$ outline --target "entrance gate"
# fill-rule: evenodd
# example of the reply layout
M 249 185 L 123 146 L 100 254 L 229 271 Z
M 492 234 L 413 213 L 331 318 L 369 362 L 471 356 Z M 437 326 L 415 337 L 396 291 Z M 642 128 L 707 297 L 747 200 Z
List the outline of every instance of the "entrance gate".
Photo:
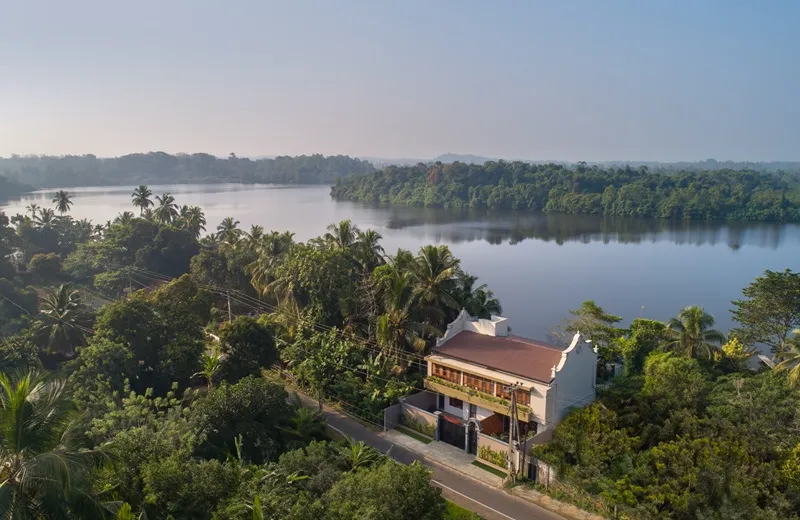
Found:
M 440 436 L 440 440 L 457 447 L 463 450 L 465 447 L 465 429 L 464 425 L 454 419 L 447 418 L 443 415 L 440 415 L 440 422 L 439 426 Z

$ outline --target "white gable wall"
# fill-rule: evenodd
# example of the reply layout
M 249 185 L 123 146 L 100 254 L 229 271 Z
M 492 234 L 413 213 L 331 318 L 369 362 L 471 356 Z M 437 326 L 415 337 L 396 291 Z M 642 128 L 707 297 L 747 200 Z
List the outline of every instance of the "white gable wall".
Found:
M 571 407 L 584 407 L 595 399 L 595 389 L 597 358 L 597 354 L 592 345 L 581 340 L 577 334 L 570 347 L 563 352 L 561 362 L 556 368 L 555 378 L 551 385 L 549 399 L 549 422 L 559 423 Z

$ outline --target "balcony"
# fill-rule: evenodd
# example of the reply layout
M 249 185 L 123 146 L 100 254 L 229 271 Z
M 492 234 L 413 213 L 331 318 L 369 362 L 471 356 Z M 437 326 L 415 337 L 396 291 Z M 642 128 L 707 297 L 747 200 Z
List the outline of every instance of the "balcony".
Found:
M 509 415 L 510 400 L 488 394 L 468 387 L 449 382 L 435 376 L 427 376 L 424 381 L 425 388 L 431 391 L 440 393 L 481 407 L 504 415 Z M 517 416 L 519 420 L 527 422 L 532 419 L 530 407 L 518 403 L 517 408 Z

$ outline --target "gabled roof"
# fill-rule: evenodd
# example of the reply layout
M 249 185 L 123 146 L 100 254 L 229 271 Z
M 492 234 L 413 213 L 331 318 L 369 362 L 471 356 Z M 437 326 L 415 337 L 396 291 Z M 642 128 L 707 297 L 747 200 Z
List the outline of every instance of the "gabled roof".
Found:
M 492 336 L 464 330 L 459 332 L 433 350 L 432 354 L 448 357 L 473 364 L 546 383 L 553 381 L 552 373 L 553 367 L 558 366 L 562 358 L 563 348 L 517 336 Z

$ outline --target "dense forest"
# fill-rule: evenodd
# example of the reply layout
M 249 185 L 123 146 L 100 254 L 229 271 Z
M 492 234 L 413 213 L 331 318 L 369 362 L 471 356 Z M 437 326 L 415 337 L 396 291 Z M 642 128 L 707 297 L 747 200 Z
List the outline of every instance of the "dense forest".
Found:
M 253 159 L 239 158 L 232 154 L 223 159 L 204 153 L 172 155 L 162 152 L 131 154 L 114 158 L 99 158 L 93 155 L 71 156 L 13 156 L 9 158 L 0 158 L 0 175 L 38 188 L 86 186 L 187 183 L 271 183 L 304 184 L 331 183 L 339 178 L 350 175 L 361 175 L 375 171 L 370 163 L 345 156 L 326 156 L 318 155 Z
M 290 373 L 292 386 L 370 421 L 378 421 L 384 408 L 421 385 L 420 356 L 462 305 L 481 315 L 499 311 L 499 303 L 459 267 L 459 261 L 443 246 L 385 255 L 376 232 L 359 229 L 348 221 L 332 224 L 326 234 L 305 243 L 295 241 L 290 233 L 268 232 L 258 226 L 243 231 L 233 218 L 226 218 L 208 235 L 202 209 L 178 205 L 169 193 L 154 197 L 145 185 L 133 192 L 131 209 L 104 226 L 69 217 L 74 202 L 65 190 L 55 194 L 52 208 L 30 205 L 25 215 L 0 216 L 0 462 L 0 511 L 9 518 L 234 519 L 378 518 L 392 520 L 477 520 L 477 516 L 444 500 L 424 466 L 398 464 L 369 446 L 332 433 L 316 407 L 304 407 L 277 374 Z
M 32 191 L 32 187 L 0 175 L 0 202 L 14 198 L 25 192 Z
M 532 455 L 553 464 L 559 475 L 549 491 L 613 518 L 686 520 L 695 519 L 797 519 L 800 512 L 800 287 L 800 274 L 788 270 L 780 272 L 767 271 L 743 290 L 742 298 L 733 302 L 732 314 L 738 325 L 727 338 L 713 327 L 714 319 L 697 306 L 688 307 L 668 323 L 636 318 L 626 330 L 616 325 L 622 320 L 589 301 L 574 311 L 570 325 L 599 339 L 605 361 L 624 361 L 625 374 L 601 388 L 597 402 L 571 413 L 556 429 L 552 441 L 536 447 Z M 778 363 L 774 368 L 752 369 L 753 344 L 771 351 Z
M 202 207 L 180 206 L 169 193 L 156 196 L 144 185 L 133 190 L 131 209 L 103 226 L 69 217 L 73 201 L 66 190 L 55 193 L 52 208 L 29 206 L 25 215 L 0 216 L 0 475 L 0 511 L 11 518 L 184 519 L 476 519 L 475 515 L 445 502 L 424 466 L 398 464 L 365 444 L 333 434 L 312 400 L 304 403 L 292 393 L 297 390 L 370 423 L 381 423 L 383 409 L 421 388 L 425 355 L 460 309 L 481 317 L 502 313 L 500 302 L 442 245 L 385 253 L 379 234 L 344 221 L 330 225 L 326 233 L 306 242 L 295 241 L 291 233 L 242 228 L 232 216 L 208 231 Z M 531 454 L 557 468 L 557 479 L 544 491 L 612 517 L 631 519 L 798 519 L 800 510 L 800 272 L 767 271 L 742 290 L 731 311 L 737 327 L 727 335 L 714 329 L 714 318 L 694 304 L 667 322 L 639 318 L 623 329 L 621 319 L 589 301 L 574 311 L 553 334 L 567 338 L 578 329 L 598 347 L 599 401 L 572 412 L 556 429 L 551 443 L 535 446 Z M 771 353 L 772 362 L 753 367 L 756 347 Z
M 371 174 L 340 179 L 332 187 L 331 194 L 335 199 L 404 204 L 431 207 L 557 212 L 672 219 L 713 220 L 800 221 L 800 177 L 796 174 L 769 174 L 746 170 L 681 171 L 669 174 L 651 172 L 645 167 L 600 168 L 579 163 L 574 169 L 555 164 L 537 165 L 499 161 L 481 165 L 457 163 L 404 167 L 390 166 Z

